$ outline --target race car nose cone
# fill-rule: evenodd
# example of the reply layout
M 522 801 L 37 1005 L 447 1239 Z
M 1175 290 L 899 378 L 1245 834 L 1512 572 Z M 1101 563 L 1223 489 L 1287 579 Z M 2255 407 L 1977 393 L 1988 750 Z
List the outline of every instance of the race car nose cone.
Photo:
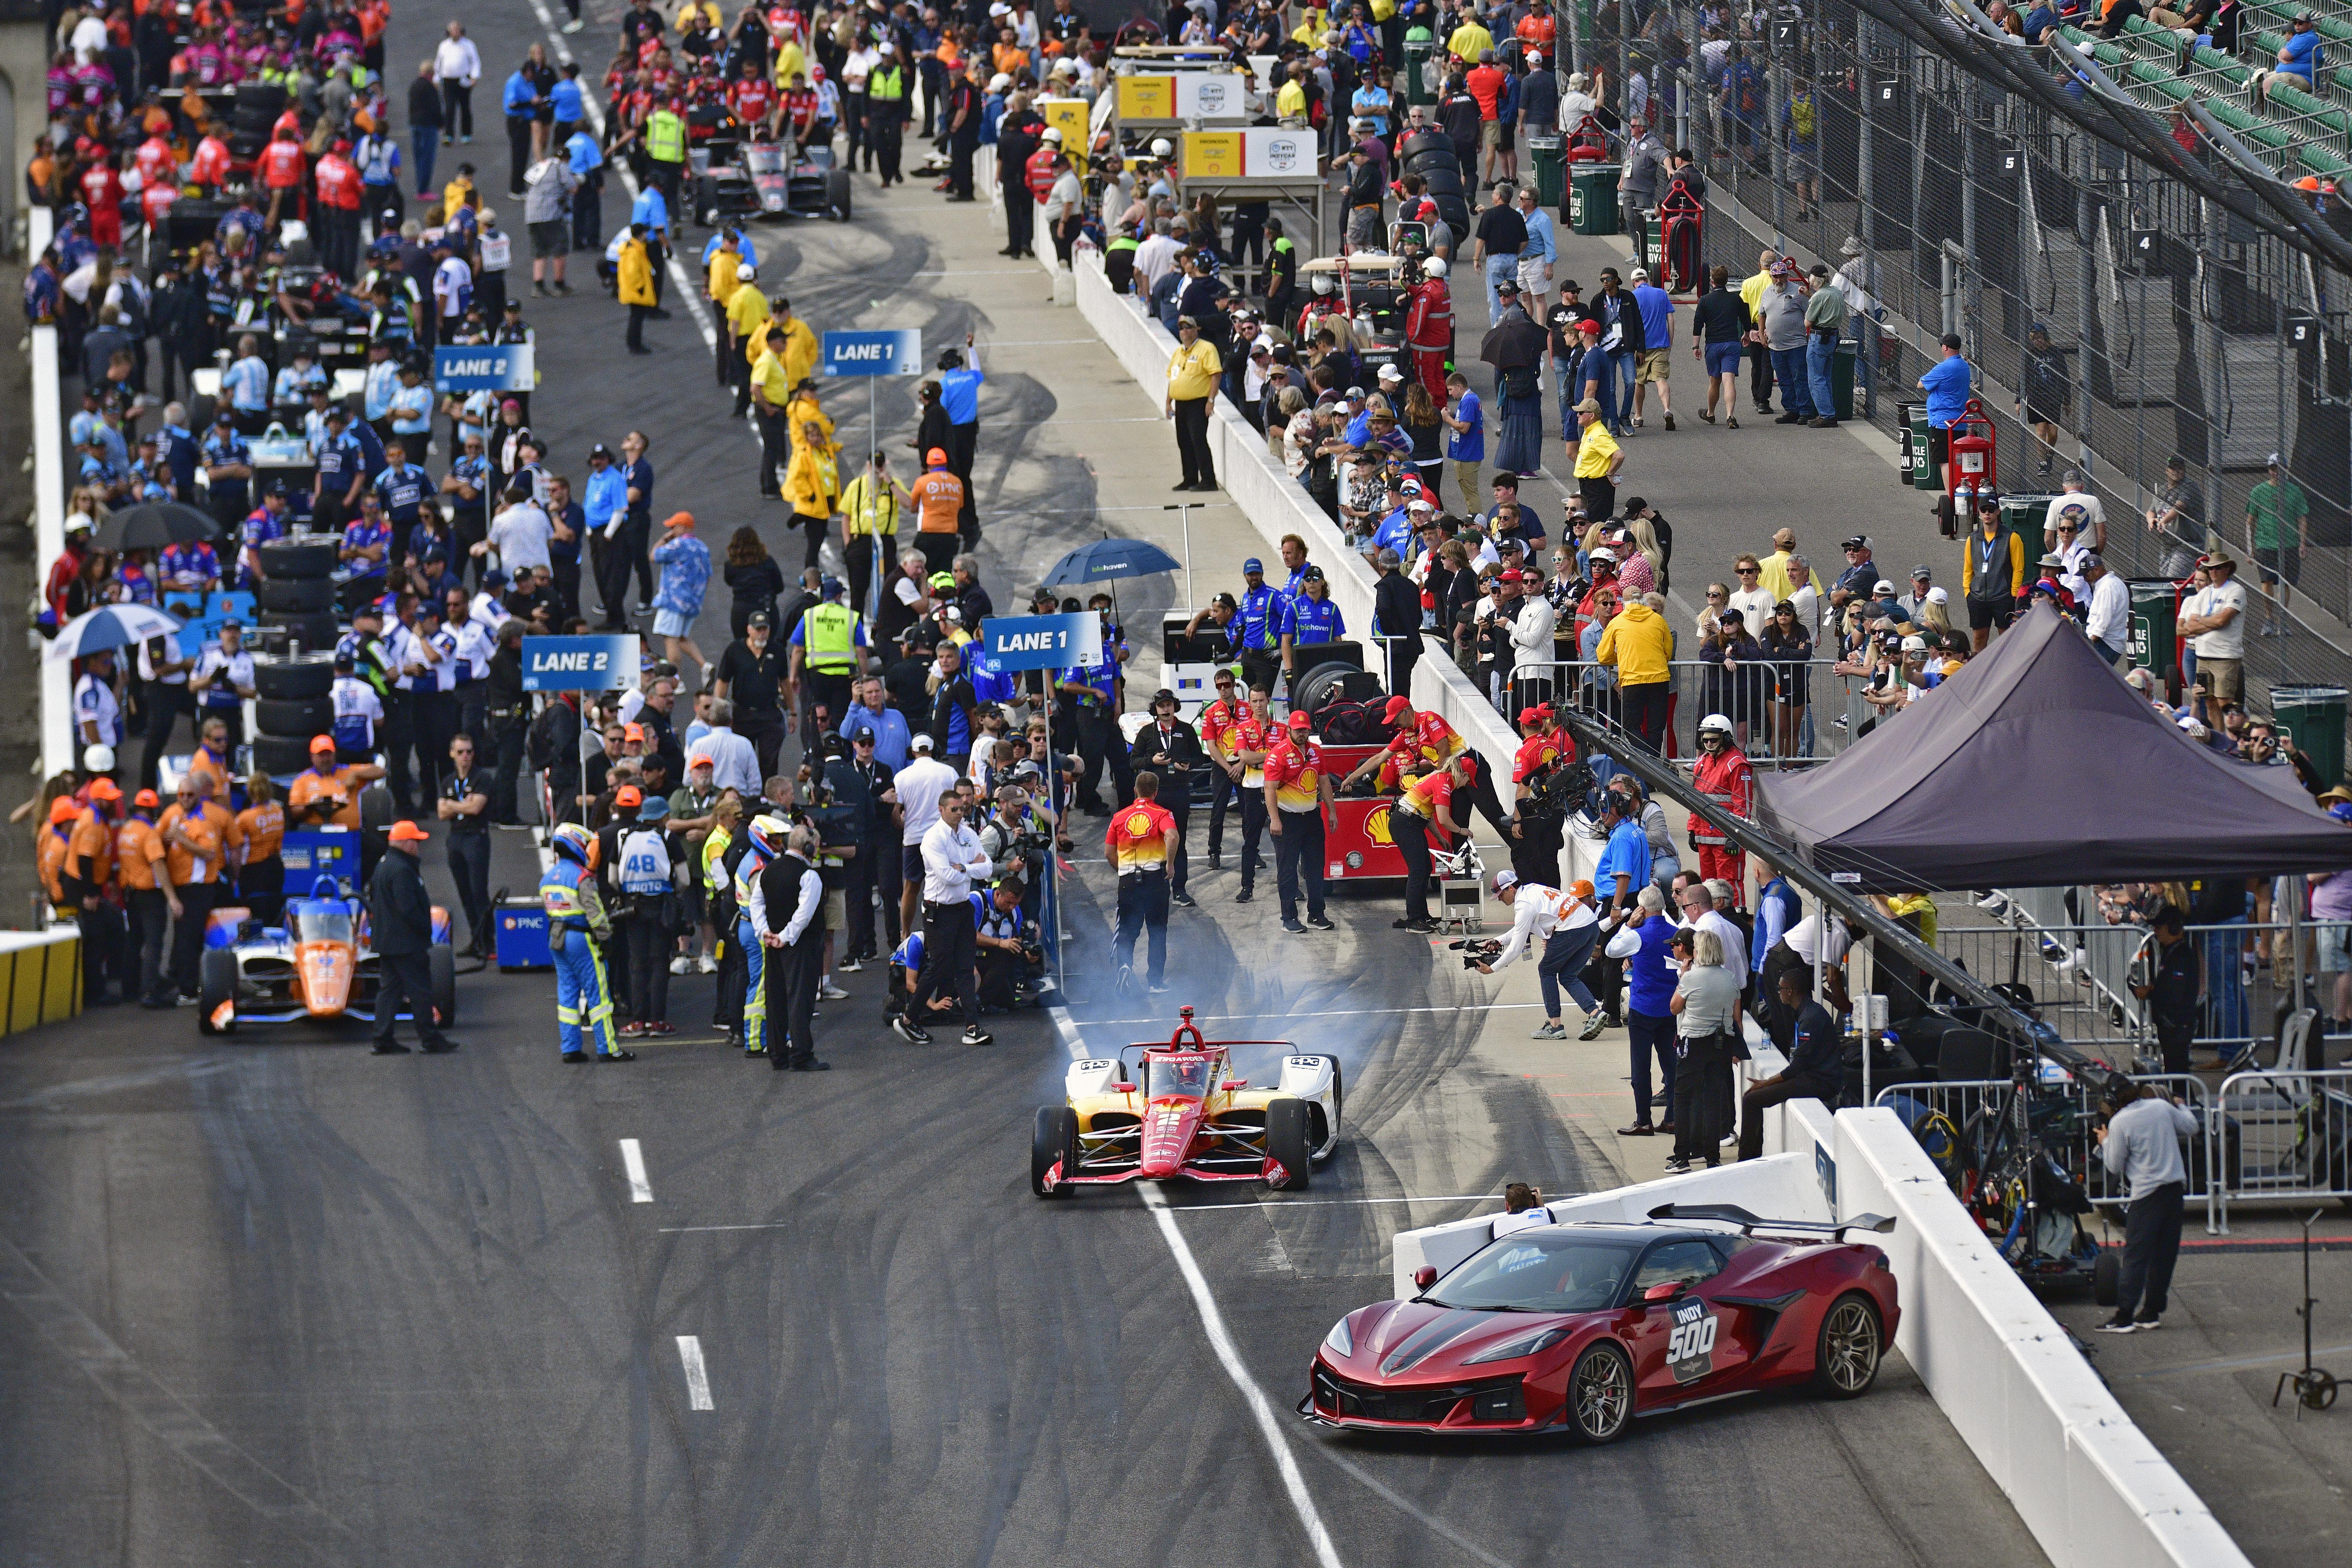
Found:
M 1198 1101 L 1181 1100 L 1155 1103 L 1145 1115 L 1139 1173 L 1145 1178 L 1163 1178 L 1175 1175 L 1181 1167 L 1192 1142 L 1201 1111 Z

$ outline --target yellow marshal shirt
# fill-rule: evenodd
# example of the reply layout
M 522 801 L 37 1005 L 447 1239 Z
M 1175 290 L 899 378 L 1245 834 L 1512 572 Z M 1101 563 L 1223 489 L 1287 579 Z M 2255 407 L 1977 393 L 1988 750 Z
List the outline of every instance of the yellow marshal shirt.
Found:
M 1611 460 L 1622 450 L 1619 444 L 1610 434 L 1605 424 L 1598 422 L 1581 430 L 1579 437 L 1578 454 L 1573 474 L 1577 479 L 1608 477 Z
M 1180 346 L 1171 359 L 1169 370 L 1169 396 L 1185 400 L 1207 398 L 1214 395 L 1223 367 L 1214 345 L 1197 338 L 1189 347 Z
M 754 363 L 751 372 L 752 384 L 774 410 L 782 411 L 790 400 L 790 384 L 781 360 L 772 352 L 763 351 Z

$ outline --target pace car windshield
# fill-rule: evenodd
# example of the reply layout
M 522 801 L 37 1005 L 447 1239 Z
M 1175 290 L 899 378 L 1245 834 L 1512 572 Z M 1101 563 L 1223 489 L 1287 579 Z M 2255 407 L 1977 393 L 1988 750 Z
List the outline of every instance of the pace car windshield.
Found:
M 1640 1250 L 1637 1244 L 1559 1233 L 1519 1232 L 1488 1247 L 1427 1291 L 1423 1299 L 1434 1304 L 1463 1309 L 1569 1312 L 1604 1310 L 1613 1305 Z
M 1166 1097 L 1203 1098 L 1209 1086 L 1210 1062 L 1206 1058 L 1199 1057 L 1172 1058 L 1161 1057 L 1148 1058 L 1147 1100 Z

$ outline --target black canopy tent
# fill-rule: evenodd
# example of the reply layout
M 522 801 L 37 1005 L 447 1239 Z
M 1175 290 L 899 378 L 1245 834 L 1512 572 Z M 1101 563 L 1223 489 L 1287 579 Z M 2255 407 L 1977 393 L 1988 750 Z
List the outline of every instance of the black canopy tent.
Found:
M 1759 778 L 1758 821 L 1817 871 L 1842 887 L 1864 893 L 2167 880 L 2352 868 L 2352 832 L 2317 809 L 2287 767 L 2241 764 L 2192 742 L 2100 659 L 2070 621 L 2043 603 L 1923 703 L 1881 724 L 1834 762 L 1806 773 Z

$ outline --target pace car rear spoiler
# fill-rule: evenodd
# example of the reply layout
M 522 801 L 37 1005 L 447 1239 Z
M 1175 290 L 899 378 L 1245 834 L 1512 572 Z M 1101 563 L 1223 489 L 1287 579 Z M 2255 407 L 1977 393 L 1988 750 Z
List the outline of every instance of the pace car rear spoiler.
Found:
M 1737 1225 L 1745 1235 L 1759 1229 L 1816 1233 L 1835 1236 L 1856 1228 L 1883 1234 L 1893 1231 L 1897 1220 L 1893 1216 L 1868 1214 L 1843 1222 L 1784 1221 L 1765 1219 L 1738 1206 L 1727 1205 L 1664 1205 L 1647 1211 L 1653 1220 L 1698 1220 Z

